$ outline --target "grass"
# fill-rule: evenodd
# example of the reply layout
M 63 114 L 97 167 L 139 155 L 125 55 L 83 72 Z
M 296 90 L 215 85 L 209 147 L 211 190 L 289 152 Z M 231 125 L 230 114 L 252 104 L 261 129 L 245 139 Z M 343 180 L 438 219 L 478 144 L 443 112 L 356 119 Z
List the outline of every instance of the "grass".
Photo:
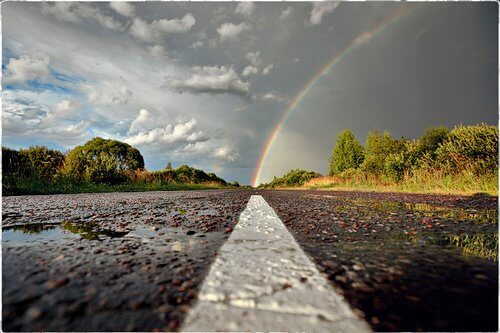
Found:
M 129 183 L 113 185 L 86 183 L 56 182 L 49 183 L 32 180 L 17 181 L 15 186 L 10 186 L 4 183 L 2 196 L 23 195 L 55 194 L 78 193 L 95 193 L 118 192 L 133 192 L 156 191 L 194 190 L 212 189 L 233 188 L 229 186 L 222 186 L 214 184 L 196 184 L 174 183 L 157 182 L 143 183 Z
M 418 173 L 398 183 L 384 181 L 375 177 L 355 177 L 348 179 L 342 179 L 338 177 L 325 177 L 315 178 L 305 183 L 303 187 L 311 189 L 361 190 L 366 191 L 389 192 L 421 193 L 442 194 L 451 194 L 470 195 L 480 193 L 494 196 L 498 196 L 498 176 L 494 174 L 490 174 L 478 176 L 470 172 L 465 171 L 457 175 L 452 175 L 423 173 Z

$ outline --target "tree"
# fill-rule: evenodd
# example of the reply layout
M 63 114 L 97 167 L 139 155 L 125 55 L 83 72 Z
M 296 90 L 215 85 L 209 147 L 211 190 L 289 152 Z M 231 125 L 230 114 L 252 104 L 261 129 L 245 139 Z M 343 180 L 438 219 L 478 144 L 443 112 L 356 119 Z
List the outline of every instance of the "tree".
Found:
M 439 146 L 448 138 L 449 132 L 447 128 L 443 126 L 430 128 L 425 130 L 425 134 L 418 139 L 418 146 L 417 151 L 421 158 L 423 155 L 426 160 L 434 161 L 436 157 L 436 153 Z
M 284 187 L 301 186 L 310 180 L 314 178 L 321 177 L 322 175 L 316 172 L 312 171 L 303 170 L 297 169 L 293 169 L 295 170 L 291 170 L 278 179 L 275 175 L 274 180 L 269 183 L 263 186 L 272 188 L 277 187 Z
M 168 162 L 166 168 L 168 170 L 172 170 L 173 168 L 171 162 Z
M 75 147 L 68 155 L 65 162 L 65 173 L 79 180 L 83 180 L 98 183 L 106 183 L 111 184 L 123 182 L 126 178 L 125 171 L 139 170 L 144 168 L 144 161 L 143 157 L 138 150 L 126 143 L 114 140 L 108 140 L 97 137 L 89 141 L 82 146 Z
M 26 149 L 21 149 L 19 152 L 21 159 L 21 166 L 26 176 L 35 178 L 39 180 L 48 182 L 53 180 L 53 179 L 63 166 L 65 156 L 59 151 L 40 146 L 33 146 Z
M 385 166 L 386 158 L 392 154 L 397 154 L 403 152 L 405 148 L 407 140 L 403 138 L 400 140 L 394 139 L 388 131 L 381 133 L 377 131 L 368 133 L 365 144 L 365 158 L 363 163 L 361 166 L 362 170 L 366 172 L 378 174 L 383 174 L 385 170 Z
M 356 169 L 360 166 L 364 159 L 364 152 L 363 148 L 354 135 L 348 128 L 337 135 L 336 145 L 333 151 L 330 159 L 329 172 L 330 175 L 338 174 L 348 169 L 352 168 Z

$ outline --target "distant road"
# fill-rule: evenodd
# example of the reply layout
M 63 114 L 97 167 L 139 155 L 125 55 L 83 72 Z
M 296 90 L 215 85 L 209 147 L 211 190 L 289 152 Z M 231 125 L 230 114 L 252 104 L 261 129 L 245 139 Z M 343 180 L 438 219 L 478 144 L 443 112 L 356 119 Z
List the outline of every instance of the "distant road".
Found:
M 436 196 L 319 191 L 263 191 L 211 190 L 206 191 L 123 193 L 4 197 L 2 214 L 3 238 L 3 329 L 9 331 L 112 331 L 176 330 L 194 323 L 208 302 L 227 297 L 244 311 L 226 311 L 220 316 L 211 311 L 214 326 L 218 317 L 225 323 L 230 315 L 235 325 L 223 329 L 248 329 L 252 318 L 259 320 L 261 330 L 288 330 L 300 327 L 318 332 L 345 315 L 360 329 L 386 330 L 480 331 L 497 329 L 498 315 L 497 293 L 498 275 L 496 246 L 497 242 L 497 198 Z M 308 301 L 300 292 L 314 293 L 315 288 L 329 290 Z M 258 295 L 270 293 L 265 300 L 251 296 L 253 289 Z M 232 265 L 234 270 L 225 271 L 222 280 L 213 278 Z M 279 320 L 293 313 L 300 316 L 294 320 Z M 310 267 L 298 274 L 294 265 Z M 225 288 L 211 290 L 219 281 Z M 281 315 L 266 320 L 268 312 Z M 256 236 L 262 244 L 252 243 Z

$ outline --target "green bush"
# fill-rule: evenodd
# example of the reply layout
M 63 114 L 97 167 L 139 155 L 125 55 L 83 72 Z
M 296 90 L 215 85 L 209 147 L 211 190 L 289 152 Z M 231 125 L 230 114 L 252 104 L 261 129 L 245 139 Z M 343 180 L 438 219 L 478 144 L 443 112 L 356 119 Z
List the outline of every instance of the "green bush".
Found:
M 365 159 L 360 167 L 363 171 L 379 175 L 384 175 L 386 168 L 386 158 L 392 154 L 399 154 L 405 149 L 406 141 L 405 139 L 398 140 L 393 138 L 390 133 L 386 131 L 382 133 L 376 131 L 368 133 L 365 145 Z
M 425 133 L 418 140 L 417 150 L 416 151 L 420 158 L 424 158 L 427 162 L 426 164 L 432 164 L 436 157 L 437 150 L 442 143 L 447 140 L 449 134 L 449 130 L 443 126 L 433 127 L 425 130 Z
M 276 187 L 285 187 L 300 186 L 304 184 L 308 181 L 313 178 L 321 177 L 322 175 L 318 173 L 311 171 L 296 169 L 295 170 L 291 170 L 280 178 L 274 177 L 273 181 L 268 184 L 264 184 L 263 187 L 275 188 Z
M 40 146 L 20 150 L 19 153 L 21 156 L 21 166 L 26 170 L 27 176 L 43 181 L 48 182 L 52 181 L 56 176 L 63 166 L 65 158 L 64 154 L 59 151 Z
M 491 172 L 498 169 L 498 126 L 490 126 L 483 124 L 474 126 L 457 126 L 450 132 L 447 138 L 439 147 L 436 151 L 436 159 L 440 166 L 449 172 L 456 172 L 462 170 L 469 169 L 477 174 Z
M 75 147 L 68 155 L 65 162 L 64 173 L 78 181 L 85 181 L 100 184 L 117 184 L 126 181 L 126 177 L 127 171 L 139 170 L 144 168 L 144 159 L 138 150 L 127 144 L 119 141 L 102 139 L 98 137 L 89 141 L 82 146 Z
M 338 174 L 350 168 L 357 169 L 364 159 L 364 152 L 363 147 L 359 143 L 352 132 L 350 130 L 346 129 L 337 136 L 335 147 L 330 158 L 329 173 L 331 175 Z
M 38 146 L 33 146 L 26 149 L 22 149 L 18 151 L 6 147 L 2 147 L 2 168 L 4 178 L 20 178 L 37 179 L 43 182 L 48 182 L 52 181 L 63 166 L 65 157 L 61 152 L 44 147 Z

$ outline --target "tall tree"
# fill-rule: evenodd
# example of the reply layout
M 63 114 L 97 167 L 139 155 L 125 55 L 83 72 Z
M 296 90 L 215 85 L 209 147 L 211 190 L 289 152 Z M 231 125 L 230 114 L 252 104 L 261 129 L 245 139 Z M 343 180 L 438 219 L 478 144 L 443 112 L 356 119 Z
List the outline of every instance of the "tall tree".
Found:
M 330 160 L 329 171 L 329 175 L 334 175 L 342 172 L 350 168 L 358 168 L 364 159 L 364 152 L 363 148 L 354 135 L 348 128 L 337 135 L 336 144 L 333 150 Z

